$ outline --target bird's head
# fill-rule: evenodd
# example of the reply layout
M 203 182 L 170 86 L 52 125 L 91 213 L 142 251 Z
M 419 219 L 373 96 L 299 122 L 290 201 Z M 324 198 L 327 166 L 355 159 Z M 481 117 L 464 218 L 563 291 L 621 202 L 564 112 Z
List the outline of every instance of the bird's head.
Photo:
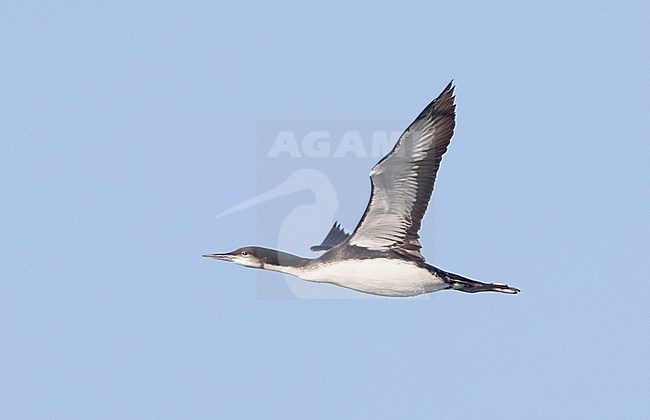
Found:
M 202 255 L 204 257 L 227 261 L 243 266 L 253 268 L 264 268 L 264 264 L 272 263 L 274 251 L 269 249 L 250 246 L 252 247 L 243 247 L 227 253 L 211 254 Z M 277 256 L 275 258 L 277 261 Z

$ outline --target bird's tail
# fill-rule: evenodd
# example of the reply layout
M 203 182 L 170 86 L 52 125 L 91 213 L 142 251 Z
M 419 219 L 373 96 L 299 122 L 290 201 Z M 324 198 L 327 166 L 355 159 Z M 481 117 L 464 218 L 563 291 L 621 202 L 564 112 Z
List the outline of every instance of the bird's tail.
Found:
M 440 270 L 441 277 L 449 284 L 449 288 L 467 293 L 488 292 L 497 292 L 511 294 L 516 294 L 520 292 L 519 289 L 500 283 L 484 283 L 466 278 L 456 274 L 447 272 Z

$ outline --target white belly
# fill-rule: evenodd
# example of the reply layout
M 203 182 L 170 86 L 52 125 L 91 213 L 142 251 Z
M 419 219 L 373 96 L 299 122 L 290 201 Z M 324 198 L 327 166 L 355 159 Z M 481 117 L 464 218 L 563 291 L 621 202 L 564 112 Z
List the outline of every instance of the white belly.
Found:
M 396 259 L 383 259 L 352 260 L 328 263 L 305 269 L 288 272 L 305 280 L 317 282 L 325 282 L 367 293 L 386 296 L 415 296 L 447 288 L 447 284 L 424 268 L 419 267 L 413 263 Z

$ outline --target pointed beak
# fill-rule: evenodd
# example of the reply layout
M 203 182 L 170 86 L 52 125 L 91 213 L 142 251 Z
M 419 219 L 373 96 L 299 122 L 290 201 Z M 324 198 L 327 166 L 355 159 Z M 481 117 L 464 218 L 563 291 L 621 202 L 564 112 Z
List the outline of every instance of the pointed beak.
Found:
M 202 256 L 206 258 L 211 258 L 221 260 L 230 260 L 232 256 L 232 255 L 225 253 L 227 254 L 206 254 Z

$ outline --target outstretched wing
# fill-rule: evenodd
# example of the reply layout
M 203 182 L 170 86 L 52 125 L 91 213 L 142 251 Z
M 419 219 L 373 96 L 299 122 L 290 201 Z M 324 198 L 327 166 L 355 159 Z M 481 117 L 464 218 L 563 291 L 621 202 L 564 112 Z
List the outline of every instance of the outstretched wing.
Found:
M 418 233 L 432 193 L 437 172 L 443 155 L 446 151 L 454 131 L 455 121 L 454 87 L 451 82 L 434 101 L 430 103 L 400 137 L 393 150 L 375 165 L 370 172 L 372 190 L 372 194 L 364 215 L 350 238 L 350 244 L 374 250 L 386 250 L 391 249 L 419 260 L 425 261 L 420 252 L 421 246 Z
M 337 221 L 336 221 L 321 244 L 310 248 L 311 251 L 324 251 L 328 250 L 342 242 L 351 235 L 347 234 Z

